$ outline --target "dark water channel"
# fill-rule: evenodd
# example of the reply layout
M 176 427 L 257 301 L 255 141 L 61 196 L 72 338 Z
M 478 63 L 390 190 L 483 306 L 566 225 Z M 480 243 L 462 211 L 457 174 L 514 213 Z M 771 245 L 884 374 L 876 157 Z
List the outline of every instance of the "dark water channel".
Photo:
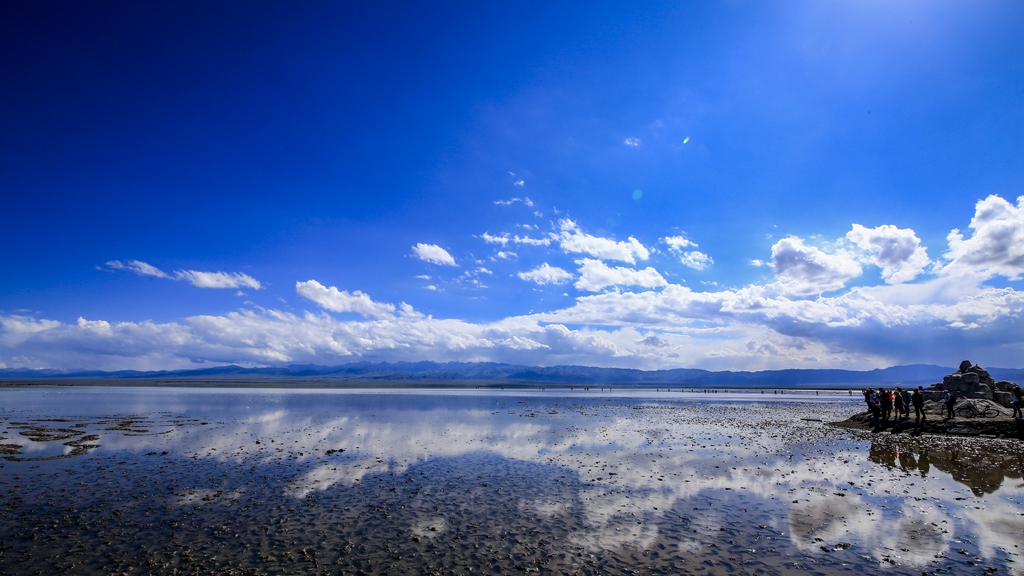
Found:
M 81 387 L 0 389 L 0 574 L 374 574 L 397 573 L 472 574 L 686 574 L 1024 573 L 1024 498 L 1022 442 L 1015 440 L 869 435 L 825 425 L 861 410 L 856 398 L 830 393 L 747 394 L 743 393 L 547 391 L 331 391 L 120 388 Z

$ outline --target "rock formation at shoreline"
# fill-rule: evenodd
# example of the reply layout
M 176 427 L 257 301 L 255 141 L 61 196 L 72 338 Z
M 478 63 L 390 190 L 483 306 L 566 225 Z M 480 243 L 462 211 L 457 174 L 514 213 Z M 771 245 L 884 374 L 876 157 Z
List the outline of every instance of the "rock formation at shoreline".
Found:
M 967 398 L 991 400 L 1004 407 L 1011 407 L 1012 401 L 1012 392 L 1016 384 L 1005 380 L 995 381 L 985 369 L 964 359 L 960 364 L 958 370 L 944 377 L 942 382 L 934 384 L 924 391 L 925 400 L 941 401 L 947 391 L 952 391 L 958 399 Z

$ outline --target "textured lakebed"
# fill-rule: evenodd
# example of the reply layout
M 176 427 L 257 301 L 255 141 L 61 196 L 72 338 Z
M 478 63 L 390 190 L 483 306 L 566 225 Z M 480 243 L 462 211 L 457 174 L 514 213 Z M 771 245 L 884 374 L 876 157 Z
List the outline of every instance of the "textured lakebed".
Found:
M 232 574 L 337 573 L 707 573 L 720 574 L 992 572 L 1024 573 L 1024 497 L 1022 444 L 1019 440 L 873 434 L 824 425 L 861 411 L 858 399 L 832 393 L 742 394 L 736 393 L 567 391 L 312 391 L 90 388 L 4 389 L 0 426 L 0 574 L 216 573 Z

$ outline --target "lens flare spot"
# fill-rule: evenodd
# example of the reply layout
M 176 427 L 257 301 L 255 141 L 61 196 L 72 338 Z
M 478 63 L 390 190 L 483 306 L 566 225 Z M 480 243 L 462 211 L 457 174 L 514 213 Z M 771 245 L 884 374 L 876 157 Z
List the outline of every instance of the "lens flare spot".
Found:
M 632 192 L 632 197 L 634 200 L 638 200 L 642 198 L 643 193 L 641 189 L 637 189 Z
M 690 140 L 690 137 L 685 137 L 683 141 L 683 144 L 687 144 Z

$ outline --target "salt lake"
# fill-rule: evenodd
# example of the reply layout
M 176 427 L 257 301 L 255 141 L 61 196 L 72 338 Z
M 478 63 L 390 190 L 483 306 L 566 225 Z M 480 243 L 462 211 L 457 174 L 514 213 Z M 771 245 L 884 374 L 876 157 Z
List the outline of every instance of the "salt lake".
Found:
M 0 390 L 0 574 L 209 574 L 559 573 L 884 574 L 1024 572 L 1020 546 L 1024 544 L 1024 444 L 1020 440 L 872 434 L 827 425 L 862 410 L 861 398 L 844 392 L 763 392 L 600 389 L 321 390 L 36 386 Z

